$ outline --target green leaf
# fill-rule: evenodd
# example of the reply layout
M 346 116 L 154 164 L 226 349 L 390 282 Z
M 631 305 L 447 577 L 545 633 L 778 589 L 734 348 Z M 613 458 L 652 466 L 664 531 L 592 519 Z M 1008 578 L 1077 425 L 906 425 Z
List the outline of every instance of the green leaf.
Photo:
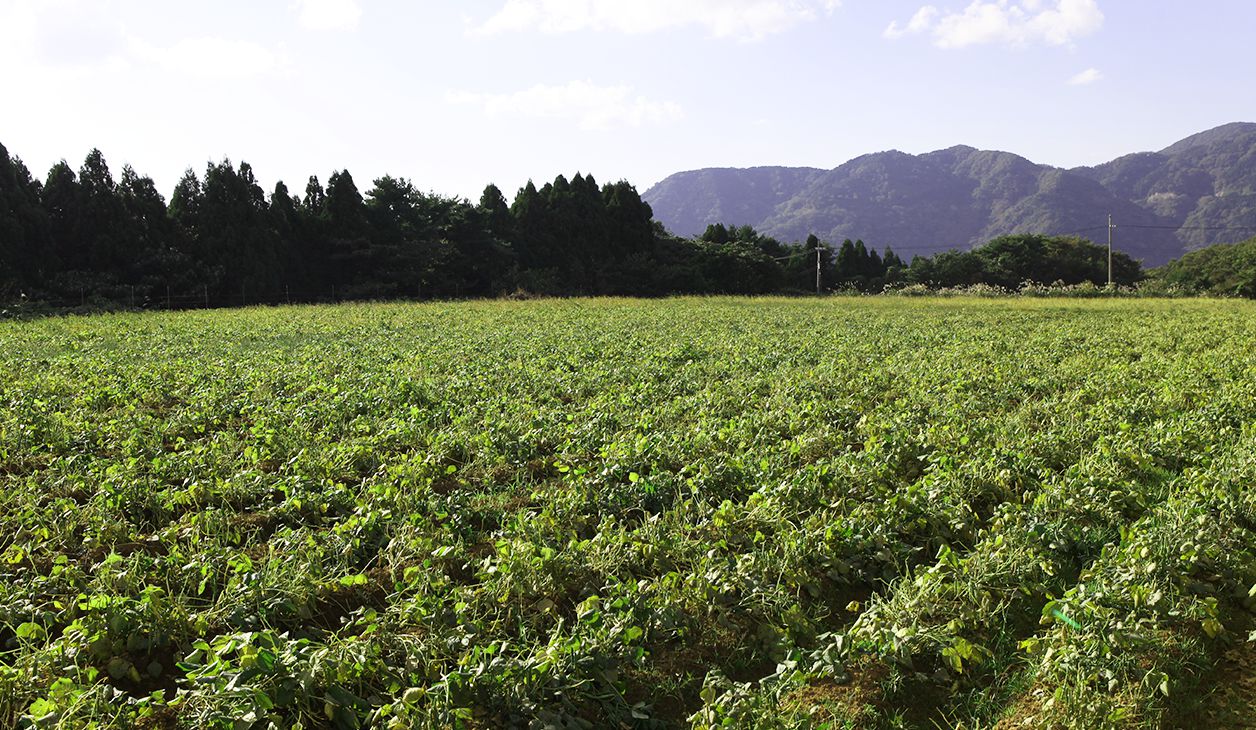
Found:
M 17 637 L 21 639 L 39 640 L 46 637 L 46 631 L 41 625 L 31 622 L 27 622 L 18 626 L 15 632 Z
M 31 717 L 40 718 L 44 717 L 57 711 L 57 705 L 45 698 L 39 698 L 34 701 L 29 708 L 28 713 Z

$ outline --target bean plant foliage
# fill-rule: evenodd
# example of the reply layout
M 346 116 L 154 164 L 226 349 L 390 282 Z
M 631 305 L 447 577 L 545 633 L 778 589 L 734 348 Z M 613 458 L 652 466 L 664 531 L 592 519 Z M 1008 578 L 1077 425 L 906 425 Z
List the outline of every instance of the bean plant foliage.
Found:
M 349 305 L 76 317 L 0 324 L 0 726 L 23 728 L 290 728 L 1159 727 L 1217 712 L 1211 696 L 1251 710 L 1251 682 L 1223 668 L 1252 654 L 1256 551 L 1256 308 L 1230 301 L 732 298 Z

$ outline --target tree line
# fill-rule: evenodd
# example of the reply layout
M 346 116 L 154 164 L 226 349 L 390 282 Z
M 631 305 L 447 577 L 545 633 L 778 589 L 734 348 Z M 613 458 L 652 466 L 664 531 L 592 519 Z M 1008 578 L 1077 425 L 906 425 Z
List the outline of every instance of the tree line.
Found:
M 747 226 L 713 225 L 692 240 L 668 234 L 632 185 L 624 181 L 599 185 L 591 175 L 560 176 L 539 188 L 530 181 L 508 202 L 499 187 L 488 184 L 478 202 L 421 191 L 405 178 L 381 176 L 363 193 L 347 169 L 331 173 L 325 184 L 311 176 L 299 195 L 279 181 L 267 196 L 248 163 L 210 162 L 201 175 L 189 168 L 166 201 L 150 178 L 125 165 L 115 178 L 100 150 L 92 150 L 77 171 L 62 160 L 40 181 L 0 144 L 0 301 L 30 299 L 127 303 L 168 302 L 171 292 L 211 304 L 290 300 L 490 297 L 519 291 L 547 295 L 753 294 L 813 291 L 818 260 L 822 288 L 879 291 L 888 285 L 915 283 L 952 286 L 983 282 L 1014 286 L 1025 280 L 1102 283 L 1107 272 L 1096 269 L 1100 248 L 1076 239 L 1013 236 L 970 251 L 915 258 L 908 264 L 887 248 L 880 253 L 855 240 L 832 248 L 813 235 L 803 243 L 782 243 Z M 1141 277 L 1137 263 L 1118 256 L 1120 282 Z

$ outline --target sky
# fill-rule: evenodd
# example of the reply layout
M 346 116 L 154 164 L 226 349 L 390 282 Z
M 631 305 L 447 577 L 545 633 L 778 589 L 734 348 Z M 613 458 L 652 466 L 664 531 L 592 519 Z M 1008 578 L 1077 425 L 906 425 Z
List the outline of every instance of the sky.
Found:
M 833 168 L 858 155 L 891 149 L 920 153 L 960 144 L 1015 152 L 1040 163 L 1069 167 L 1099 163 L 1130 152 L 1160 149 L 1190 134 L 1232 121 L 1256 121 L 1251 29 L 1256 27 L 1256 3 L 1246 0 L 721 0 L 178 0 L 0 0 L 0 141 L 40 178 L 61 158 L 77 169 L 91 148 L 101 149 L 115 174 L 128 162 L 167 195 L 188 167 L 201 172 L 210 161 L 248 161 L 267 190 L 279 179 L 301 192 L 308 177 L 348 168 L 362 191 L 383 174 L 409 178 L 419 189 L 474 199 L 492 181 L 510 197 L 527 181 L 591 172 L 600 183 L 626 178 L 642 191 L 673 172 L 698 168 L 783 165 Z

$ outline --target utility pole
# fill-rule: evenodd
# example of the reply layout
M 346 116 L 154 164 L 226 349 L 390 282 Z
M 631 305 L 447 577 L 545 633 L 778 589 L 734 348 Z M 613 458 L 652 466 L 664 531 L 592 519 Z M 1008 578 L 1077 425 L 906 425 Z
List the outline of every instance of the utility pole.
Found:
M 820 295 L 822 290 L 821 273 L 821 249 L 819 245 L 817 245 L 816 250 L 816 294 Z
M 1112 216 L 1110 213 L 1108 217 L 1108 286 L 1110 289 L 1113 285 L 1112 257 L 1113 231 L 1115 227 L 1112 221 Z

